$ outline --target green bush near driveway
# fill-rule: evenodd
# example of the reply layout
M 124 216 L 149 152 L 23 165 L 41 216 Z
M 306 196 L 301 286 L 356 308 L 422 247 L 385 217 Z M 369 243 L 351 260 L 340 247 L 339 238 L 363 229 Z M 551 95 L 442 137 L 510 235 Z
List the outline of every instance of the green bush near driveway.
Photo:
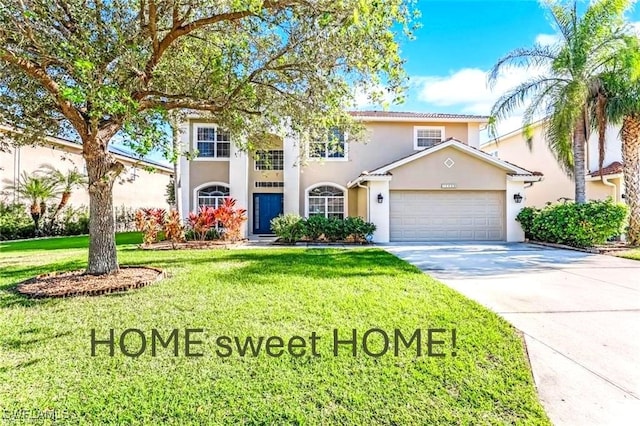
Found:
M 516 218 L 521 224 L 527 238 L 538 241 L 570 245 L 576 247 L 589 247 L 604 243 L 609 239 L 622 233 L 625 226 L 628 208 L 623 204 L 615 203 L 610 199 L 602 201 L 591 201 L 583 204 L 565 203 L 551 205 L 541 209 L 529 207 L 522 209 Z
M 395 257 L 379 249 L 307 249 L 142 251 L 131 245 L 118 245 L 122 264 L 161 266 L 171 277 L 139 290 L 110 296 L 44 300 L 28 300 L 12 292 L 15 283 L 41 273 L 84 268 L 86 260 L 86 237 L 60 238 L 46 240 L 3 243 L 0 254 L 0 409 L 46 410 L 71 416 L 60 424 L 167 424 L 171 425 L 354 424 L 550 424 L 538 401 L 520 335 L 504 320 Z M 374 326 L 390 332 L 397 328 L 408 334 L 417 328 L 457 328 L 456 357 L 446 333 L 436 335 L 449 341 L 435 349 L 446 357 L 416 356 L 415 350 L 402 350 L 398 357 L 388 354 L 378 358 L 364 355 L 360 346 L 355 357 L 343 346 L 338 357 L 332 356 L 331 337 L 335 327 L 346 340 L 354 327 L 360 336 Z M 160 348 L 155 358 L 148 350 L 136 358 L 108 355 L 108 348 L 99 345 L 95 358 L 90 355 L 90 335 L 93 328 L 101 339 L 113 328 L 118 337 L 127 327 L 146 331 L 157 329 L 166 336 L 172 329 L 204 328 L 202 351 L 206 354 L 199 358 L 174 357 L 170 350 Z M 215 341 L 218 336 L 306 336 L 315 331 L 321 336 L 318 346 L 321 357 L 215 356 Z M 125 346 L 133 351 L 141 346 L 133 335 Z M 126 241 L 141 242 L 140 234 L 130 234 Z M 373 339 L 372 348 L 380 348 L 380 341 Z

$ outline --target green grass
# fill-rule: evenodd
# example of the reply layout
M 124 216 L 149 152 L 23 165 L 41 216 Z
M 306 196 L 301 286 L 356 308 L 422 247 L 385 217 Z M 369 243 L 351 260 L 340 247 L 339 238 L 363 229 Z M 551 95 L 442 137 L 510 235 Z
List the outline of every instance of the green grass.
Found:
M 617 256 L 630 259 L 636 260 L 640 260 L 640 248 L 636 248 L 638 249 L 634 249 L 627 251 L 616 253 Z
M 159 266 L 170 272 L 171 278 L 137 291 L 102 297 L 43 300 L 28 300 L 10 291 L 14 284 L 38 273 L 83 268 L 87 251 L 74 239 L 3 244 L 0 256 L 0 413 L 17 409 L 68 411 L 74 423 L 103 424 L 430 424 L 550 424 L 536 396 L 521 339 L 508 323 L 391 255 L 376 249 L 347 250 L 313 249 L 179 251 L 148 252 L 127 244 L 119 247 L 121 264 Z M 90 330 L 95 329 L 100 337 L 106 337 L 109 329 L 136 328 L 147 331 L 204 327 L 204 358 L 175 357 L 165 348 L 153 358 L 149 350 L 136 359 L 119 353 L 110 358 L 107 347 L 98 347 L 96 358 L 90 355 Z M 345 339 L 353 327 L 361 334 L 373 327 L 410 334 L 416 329 L 440 328 L 457 330 L 456 357 L 448 332 L 434 337 L 446 341 L 435 349 L 446 357 L 415 356 L 415 347 L 402 350 L 397 358 L 390 353 L 376 359 L 360 352 L 354 357 L 343 347 L 337 358 L 332 355 L 332 329 L 337 328 Z M 219 358 L 215 353 L 216 336 L 308 336 L 315 331 L 320 337 L 316 357 L 267 356 Z M 125 342 L 129 351 L 139 347 L 134 338 Z M 371 339 L 372 349 L 380 349 L 380 339 Z

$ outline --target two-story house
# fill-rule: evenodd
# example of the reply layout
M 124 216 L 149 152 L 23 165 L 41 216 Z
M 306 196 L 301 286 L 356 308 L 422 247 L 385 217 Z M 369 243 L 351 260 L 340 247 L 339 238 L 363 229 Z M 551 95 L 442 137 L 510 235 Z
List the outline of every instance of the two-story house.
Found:
M 329 217 L 359 216 L 377 225 L 374 241 L 484 240 L 521 241 L 525 238 L 515 218 L 522 207 L 525 188 L 543 177 L 479 150 L 480 131 L 487 123 L 489 117 L 469 115 L 367 111 L 358 111 L 351 114 L 366 125 L 368 137 L 365 142 L 350 142 L 348 137 L 339 139 L 339 146 L 318 142 L 312 147 L 301 147 L 298 138 L 275 136 L 272 147 L 257 160 L 237 148 L 230 135 L 213 124 L 192 117 L 181 125 L 182 143 L 191 150 L 198 150 L 198 156 L 190 160 L 182 158 L 180 164 L 180 209 L 183 217 L 203 205 L 217 205 L 228 195 L 248 210 L 247 236 L 270 234 L 270 219 L 282 213 L 295 213 L 303 216 L 322 215 Z M 301 161 L 301 152 L 308 156 Z
M 575 186 L 574 182 L 559 165 L 546 140 L 545 120 L 541 120 L 531 125 L 526 133 L 523 129 L 519 129 L 482 144 L 481 149 L 488 153 L 508 161 L 516 161 L 524 167 L 542 172 L 545 177 L 545 181 L 527 190 L 527 205 L 540 207 L 566 199 L 575 199 Z M 617 202 L 624 202 L 625 187 L 622 171 L 622 162 L 620 132 L 620 126 L 609 125 L 605 134 L 605 147 L 602 172 L 599 165 L 598 132 L 592 132 L 586 144 L 586 194 L 588 200 L 599 200 L 610 198 Z

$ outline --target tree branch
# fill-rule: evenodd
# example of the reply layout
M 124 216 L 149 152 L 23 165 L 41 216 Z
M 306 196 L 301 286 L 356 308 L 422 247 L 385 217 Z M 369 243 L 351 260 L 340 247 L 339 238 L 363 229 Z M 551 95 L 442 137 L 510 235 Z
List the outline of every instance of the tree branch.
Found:
M 181 37 L 189 34 L 198 29 L 220 22 L 225 22 L 241 20 L 246 17 L 255 15 L 251 10 L 223 13 L 204 18 L 198 19 L 187 24 L 183 24 L 170 30 L 158 44 L 154 49 L 152 54 L 145 67 L 143 82 L 146 84 L 151 80 L 153 71 L 162 58 L 167 49 L 172 45 L 174 41 Z M 264 9 L 281 10 L 298 2 L 298 0 L 266 0 L 261 7 Z M 157 27 L 157 23 L 152 24 Z
M 39 81 L 42 85 L 54 98 L 61 111 L 72 123 L 83 139 L 87 134 L 87 126 L 80 112 L 68 101 L 62 97 L 59 86 L 40 66 L 26 59 L 19 57 L 14 53 L 5 49 L 0 49 L 0 59 L 20 68 L 28 75 Z

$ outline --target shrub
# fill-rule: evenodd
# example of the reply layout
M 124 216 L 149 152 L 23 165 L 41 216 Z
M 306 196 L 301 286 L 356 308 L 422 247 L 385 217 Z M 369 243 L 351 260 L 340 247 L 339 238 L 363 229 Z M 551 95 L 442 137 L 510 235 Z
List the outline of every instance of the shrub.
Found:
M 241 231 L 242 224 L 247 220 L 246 209 L 237 208 L 235 199 L 226 197 L 224 201 L 215 211 L 215 219 L 219 222 L 223 229 L 222 238 L 227 241 L 237 241 L 242 238 Z
M 533 239 L 532 232 L 534 220 L 540 212 L 540 209 L 532 207 L 525 207 L 517 215 L 516 219 L 521 225 L 525 233 L 525 238 Z
M 345 223 L 343 219 L 329 218 L 326 223 L 326 226 L 324 230 L 324 235 L 327 240 L 334 242 L 340 240 L 345 240 L 349 234 L 345 231 Z
M 327 217 L 315 215 L 317 216 L 311 216 L 303 220 L 304 233 L 305 237 L 313 241 L 318 240 L 325 232 L 329 223 Z
M 609 199 L 604 201 L 592 201 L 583 204 L 567 203 L 551 205 L 540 210 L 534 209 L 523 209 L 516 218 L 521 224 L 526 235 L 535 240 L 564 244 L 579 247 L 587 247 L 605 243 L 610 238 L 622 233 L 627 213 L 627 207 L 622 204 L 617 204 Z
M 17 203 L 6 203 L 0 201 L 0 240 L 9 240 L 35 237 L 35 229 L 33 221 L 26 208 L 24 205 Z
M 184 227 L 178 211 L 172 209 L 167 215 L 166 220 L 164 224 L 164 228 L 165 238 L 171 242 L 173 247 L 175 248 L 175 243 L 184 242 L 185 238 Z
M 62 229 L 62 235 L 80 235 L 89 233 L 89 213 L 87 208 L 83 206 L 76 208 L 69 206 L 62 210 L 59 219 Z
M 299 215 L 293 214 L 288 214 L 284 215 L 280 215 L 272 219 L 270 223 L 271 230 L 282 240 L 287 243 L 294 243 L 303 237 L 304 237 L 305 231 L 303 219 Z
M 363 218 L 359 217 L 346 217 L 344 220 L 344 231 L 347 237 L 351 237 L 354 242 L 363 242 L 367 241 L 367 237 L 371 236 L 375 232 L 376 228 L 375 224 L 369 222 L 365 222 Z
M 143 241 L 145 245 L 148 245 L 158 241 L 158 235 L 163 229 L 165 221 L 166 212 L 164 209 L 156 208 L 142 208 L 137 211 L 135 217 L 136 226 L 137 230 L 143 233 Z
M 198 213 L 190 212 L 187 220 L 187 224 L 190 232 L 195 237 L 193 238 L 201 241 L 205 241 L 209 231 L 216 226 L 217 222 L 215 211 L 215 208 L 207 206 L 201 206 Z

